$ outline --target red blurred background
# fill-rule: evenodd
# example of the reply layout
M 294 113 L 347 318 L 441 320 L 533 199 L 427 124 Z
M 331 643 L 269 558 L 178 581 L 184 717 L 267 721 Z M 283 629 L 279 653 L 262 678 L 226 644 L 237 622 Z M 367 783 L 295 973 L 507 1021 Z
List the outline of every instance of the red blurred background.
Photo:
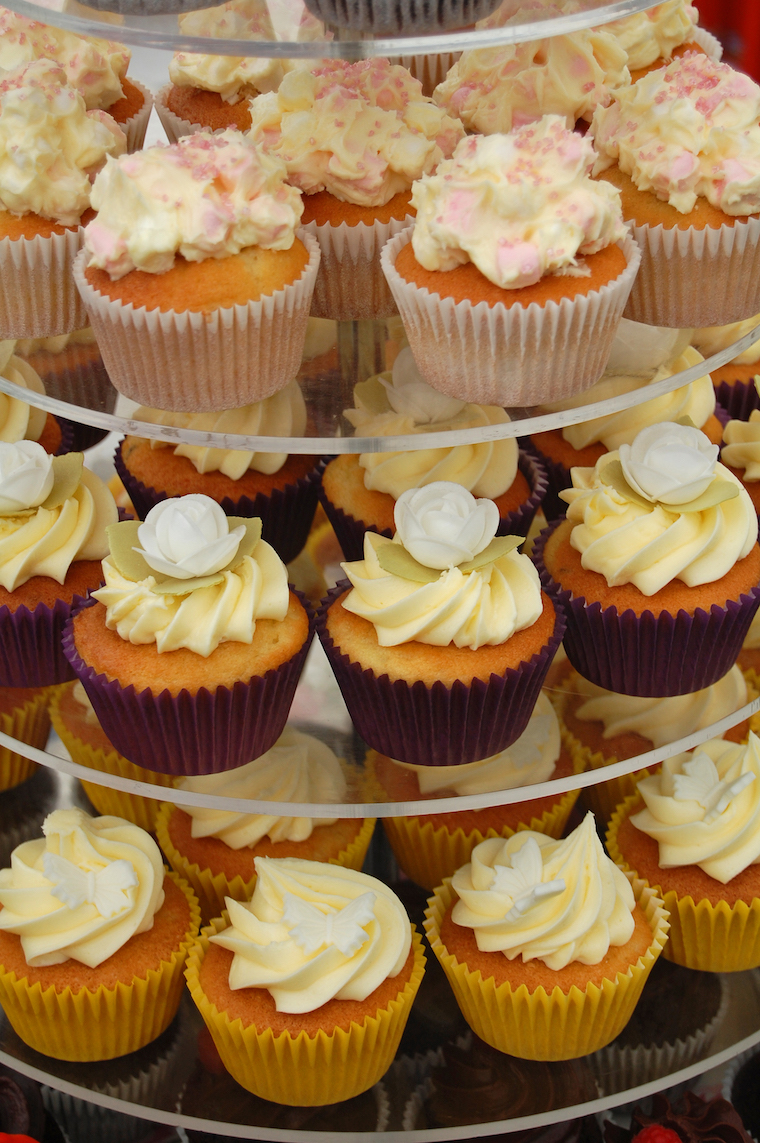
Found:
M 700 24 L 717 36 L 724 45 L 724 59 L 745 71 L 755 79 L 760 81 L 760 0 L 691 0 L 700 11 Z

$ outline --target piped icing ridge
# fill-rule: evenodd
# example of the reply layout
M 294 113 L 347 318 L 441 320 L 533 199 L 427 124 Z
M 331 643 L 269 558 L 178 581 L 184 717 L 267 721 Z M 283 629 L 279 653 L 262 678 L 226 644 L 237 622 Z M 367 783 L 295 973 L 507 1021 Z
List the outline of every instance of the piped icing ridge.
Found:
M 596 831 L 594 817 L 589 811 L 581 824 L 560 842 L 534 831 L 521 831 L 506 840 L 491 837 L 474 848 L 470 862 L 455 873 L 451 883 L 459 898 L 452 911 L 453 923 L 472 929 L 481 952 L 502 952 L 510 961 L 522 955 L 524 963 L 537 958 L 552 969 L 563 969 L 568 963 L 599 964 L 611 946 L 625 946 L 634 932 L 634 897 L 629 881 L 605 853 Z
M 24 439 L 38 441 L 46 422 L 47 413 L 7 394 L 0 394 L 0 440 L 13 443 Z M 25 360 L 15 355 L 16 341 L 0 341 L 0 375 L 18 386 L 40 393 L 45 393 L 44 385 L 38 374 Z
M 25 842 L 12 851 L 10 868 L 0 870 L 0 929 L 19 935 L 26 962 L 32 967 L 59 964 L 71 959 L 96 968 L 122 947 L 133 935 L 152 929 L 154 916 L 163 903 L 164 868 L 159 848 L 147 832 L 123 819 L 111 816 L 92 818 L 79 809 L 56 810 L 43 821 L 44 838 Z
M 646 807 L 631 817 L 632 824 L 659 843 L 659 866 L 663 869 L 693 864 L 724 885 L 750 865 L 760 862 L 760 740 L 750 731 L 748 744 L 739 745 L 720 739 L 710 740 L 691 752 L 685 752 L 664 760 L 661 770 L 638 783 L 638 789 Z
M 547 273 L 585 274 L 581 258 L 625 237 L 618 191 L 610 183 L 589 178 L 595 157 L 590 141 L 567 129 L 558 116 L 547 116 L 508 135 L 471 136 L 460 142 L 451 160 L 442 162 L 433 175 L 422 178 L 413 186 L 412 203 L 418 212 L 411 242 L 417 261 L 428 270 L 449 270 L 470 260 L 486 278 L 504 289 L 518 288 L 535 283 Z
M 363 873 L 341 867 L 291 858 L 281 859 L 255 857 L 257 882 L 251 902 L 245 904 L 226 898 L 230 927 L 209 939 L 234 953 L 229 975 L 230 989 L 256 987 L 268 989 L 278 1011 L 297 1013 L 313 1011 L 332 999 L 365 1000 L 386 978 L 398 976 L 406 961 L 411 945 L 411 925 L 400 900 L 385 884 Z
M 599 155 L 593 172 L 598 175 L 616 162 L 640 190 L 649 190 L 684 214 L 690 213 L 700 195 L 728 215 L 740 217 L 760 211 L 760 87 L 748 77 L 725 64 L 715 63 L 702 53 L 690 52 L 659 69 L 651 72 L 635 84 L 615 92 L 608 108 L 596 108 L 590 132 Z
M 675 48 L 691 40 L 698 21 L 698 10 L 686 0 L 667 0 L 650 8 L 604 25 L 604 30 L 614 36 L 627 55 L 628 68 L 635 70 L 647 67 L 659 59 L 666 60 L 670 59 Z
M 724 430 L 724 445 L 721 451 L 721 458 L 724 463 L 734 469 L 743 470 L 742 479 L 749 484 L 760 480 L 760 410 L 756 409 L 751 411 L 748 422 L 736 420 L 729 421 Z
M 733 344 L 746 334 L 760 326 L 760 314 L 739 322 L 726 325 L 700 328 L 693 331 L 692 342 L 705 357 L 709 357 Z M 760 338 L 747 349 L 732 359 L 731 364 L 754 364 L 760 361 Z
M 303 209 L 299 192 L 286 183 L 284 163 L 266 153 L 238 130 L 230 129 L 214 134 L 206 130 L 183 138 L 171 146 L 156 145 L 107 163 L 92 187 L 92 206 L 99 212 L 85 230 L 85 247 L 89 254 L 88 265 L 104 269 L 116 280 L 136 268 L 152 273 L 163 273 L 173 266 L 177 253 L 189 261 L 226 257 L 252 246 L 279 251 L 291 248 Z
M 258 96 L 251 104 L 251 138 L 262 144 L 270 154 L 279 156 L 286 165 L 290 182 L 307 194 L 326 190 L 340 200 L 364 206 L 382 206 L 398 193 L 407 192 L 415 179 L 433 170 L 442 159 L 450 155 L 465 131 L 460 121 L 449 117 L 422 93 L 422 86 L 406 69 L 379 57 L 354 63 L 328 59 L 309 69 L 296 69 L 286 75 L 277 91 Z
M 287 725 L 275 745 L 258 758 L 243 766 L 216 774 L 185 778 L 179 785 L 180 789 L 218 796 L 282 802 L 340 803 L 344 800 L 347 784 L 339 759 L 328 746 L 314 737 Z M 272 842 L 307 840 L 317 826 L 333 825 L 338 818 L 311 818 L 302 816 L 241 813 L 186 805 L 183 810 L 192 817 L 191 835 L 195 838 L 216 837 L 233 849 L 252 848 L 264 837 L 269 837 Z

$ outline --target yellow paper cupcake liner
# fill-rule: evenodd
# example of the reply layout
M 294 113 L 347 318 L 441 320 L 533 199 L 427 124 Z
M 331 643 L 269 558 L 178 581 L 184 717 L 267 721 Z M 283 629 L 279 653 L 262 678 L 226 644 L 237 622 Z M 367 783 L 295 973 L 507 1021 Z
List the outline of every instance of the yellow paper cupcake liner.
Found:
M 145 978 L 137 978 L 129 984 L 119 982 L 115 988 L 98 987 L 95 992 L 85 989 L 74 992 L 69 986 L 59 993 L 53 985 L 43 989 L 39 982 L 31 985 L 26 978 L 19 979 L 0 964 L 0 1005 L 16 1033 L 29 1046 L 43 1054 L 66 1061 L 87 1062 L 107 1060 L 134 1052 L 157 1038 L 169 1024 L 177 1011 L 183 988 L 183 970 L 188 951 L 196 938 L 200 922 L 199 906 L 189 886 L 172 871 L 166 874 L 179 886 L 190 904 L 191 923 L 181 943 L 168 960 L 161 962 L 158 968 L 149 970 Z
M 483 980 L 480 970 L 472 971 L 445 948 L 440 937 L 440 928 L 444 915 L 456 896 L 448 881 L 438 888 L 427 904 L 425 928 L 432 949 L 442 965 L 465 1019 L 478 1036 L 499 1051 L 525 1059 L 552 1061 L 577 1058 L 597 1050 L 615 1038 L 630 1019 L 647 977 L 667 940 L 668 920 L 663 903 L 649 887 L 631 877 L 634 893 L 652 929 L 653 940 L 645 955 L 632 964 L 625 973 L 618 972 L 614 980 L 603 980 L 601 987 L 589 983 L 583 991 L 574 985 L 566 995 L 558 986 L 549 995 L 542 986 L 530 992 L 524 983 L 514 990 L 508 981 L 496 986 L 494 979 Z
M 48 711 L 48 694 L 47 689 L 40 689 L 35 696 L 10 712 L 0 713 L 0 728 L 2 732 L 22 742 L 43 750 L 46 744 L 50 725 L 50 719 Z M 37 771 L 38 765 L 18 752 L 3 746 L 0 750 L 0 791 L 11 789 L 25 781 Z
M 253 894 L 257 878 L 255 874 L 247 881 L 237 874 L 231 881 L 223 872 L 215 874 L 208 869 L 202 869 L 197 863 L 189 861 L 174 845 L 169 834 L 168 821 L 174 806 L 169 803 L 163 803 L 156 817 L 155 831 L 160 847 L 173 869 L 189 883 L 198 898 L 204 923 L 221 914 L 225 907 L 225 898 L 230 897 L 239 901 L 249 901 Z M 353 841 L 334 858 L 329 859 L 328 863 L 361 871 L 377 819 L 367 818 Z
M 695 902 L 691 896 L 681 897 L 673 890 L 664 891 L 661 886 L 654 886 L 654 891 L 661 895 L 670 914 L 670 937 L 664 953 L 666 958 L 684 967 L 709 972 L 733 972 L 760 967 L 760 899 L 754 897 L 751 902 L 739 901 L 733 906 L 722 900 L 715 905 L 705 899 Z M 624 871 L 634 876 L 618 845 L 618 831 L 623 818 L 643 802 L 637 793 L 626 798 L 613 814 L 607 830 L 607 846 L 610 856 Z
M 244 1027 L 240 1018 L 233 1021 L 209 1001 L 202 989 L 199 978 L 200 967 L 209 945 L 209 937 L 227 926 L 226 914 L 205 928 L 189 954 L 185 974 L 191 994 L 210 1032 L 225 1067 L 240 1085 L 261 1098 L 291 1106 L 319 1106 L 347 1100 L 369 1089 L 383 1076 L 392 1063 L 415 996 L 424 974 L 425 956 L 419 934 L 412 928 L 414 962 L 411 977 L 388 1006 L 365 1018 L 361 1025 L 352 1023 L 348 1031 L 337 1029 L 331 1034 L 320 1031 L 312 1038 L 304 1031 L 294 1037 L 285 1031 L 276 1037 L 271 1028 L 259 1031 L 252 1025 Z

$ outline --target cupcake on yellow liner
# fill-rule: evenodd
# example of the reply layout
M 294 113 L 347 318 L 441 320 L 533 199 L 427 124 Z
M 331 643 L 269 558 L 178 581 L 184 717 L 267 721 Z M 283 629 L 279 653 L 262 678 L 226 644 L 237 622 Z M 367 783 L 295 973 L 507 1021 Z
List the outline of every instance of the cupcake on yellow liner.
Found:
M 50 717 L 48 711 L 48 699 L 52 688 L 0 688 L 0 730 L 14 739 L 43 750 L 47 741 L 50 725 Z M 0 745 L 0 791 L 8 790 L 19 785 L 33 775 L 38 769 L 37 763 L 8 747 Z
M 513 745 L 497 755 L 464 765 L 445 767 L 418 766 L 396 762 L 371 750 L 365 763 L 366 799 L 381 802 L 430 798 L 432 809 L 436 798 L 504 790 L 566 776 L 575 769 L 567 751 L 561 748 L 559 723 L 547 696 L 541 693 L 526 729 Z M 559 839 L 578 796 L 578 790 L 500 806 L 410 817 L 383 817 L 383 827 L 402 870 L 416 883 L 431 891 L 469 860 L 473 849 L 486 838 L 508 838 L 518 831 L 528 829 Z
M 742 971 L 760 966 L 760 832 L 757 827 L 760 798 L 760 741 L 752 732 L 745 746 L 712 739 L 691 753 L 686 752 L 665 760 L 660 771 L 639 780 L 637 792 L 618 806 L 607 828 L 607 848 L 615 863 L 662 894 L 672 924 L 665 956 L 684 967 L 715 972 Z
M 374 829 L 376 818 L 338 818 L 340 803 L 352 797 L 349 787 L 352 775 L 325 743 L 288 725 L 270 750 L 244 766 L 222 774 L 183 779 L 178 787 L 196 793 L 259 801 L 335 804 L 337 815 L 325 819 L 288 815 L 285 803 L 282 814 L 244 813 L 187 805 L 161 804 L 155 828 L 159 845 L 175 871 L 189 882 L 199 899 L 204 922 L 221 915 L 228 897 L 241 901 L 250 900 L 256 884 L 255 858 L 261 856 L 276 858 L 294 857 L 361 870 Z
M 560 842 L 536 833 L 520 833 L 507 840 L 488 839 L 473 851 L 472 861 L 437 889 L 427 906 L 425 928 L 432 948 L 445 971 L 466 1020 L 477 1035 L 498 1050 L 528 1059 L 547 1060 L 571 1059 L 593 1052 L 612 1040 L 628 1022 L 650 970 L 666 943 L 669 925 L 662 901 L 648 886 L 630 876 L 625 880 L 605 855 L 595 831 L 594 817 L 590 813 L 576 830 Z M 585 890 L 578 891 L 581 878 L 586 880 Z
M 159 1036 L 175 1015 L 182 992 L 182 969 L 199 924 L 199 908 L 190 888 L 173 873 L 165 873 L 158 848 L 148 834 L 120 818 L 91 818 L 80 810 L 56 810 L 43 823 L 44 838 L 20 844 L 11 857 L 11 868 L 0 873 L 0 1003 L 14 1030 L 31 1048 L 55 1058 L 82 1062 L 115 1058 L 135 1051 Z
M 402 904 L 385 884 L 354 870 L 294 859 L 277 860 L 257 857 L 258 883 L 249 905 L 228 901 L 230 925 L 225 915 L 206 928 L 189 954 L 186 975 L 192 997 L 210 1031 L 225 1067 L 241 1086 L 263 1098 L 288 1105 L 318 1106 L 351 1098 L 374 1085 L 391 1065 L 424 971 L 425 957 L 418 934 L 413 930 Z M 267 948 L 278 941 L 278 963 L 272 963 Z
M 57 688 L 50 701 L 50 720 L 73 762 L 89 768 L 161 787 L 174 785 L 175 780 L 170 775 L 162 774 L 136 765 L 117 752 L 104 733 L 82 684 L 78 680 Z M 121 817 L 149 832 L 154 832 L 160 804 L 158 800 L 82 780 L 84 790 L 93 805 L 101 815 Z
M 745 677 L 737 664 L 726 675 L 710 686 L 686 695 L 654 698 L 624 695 L 596 686 L 572 669 L 552 697 L 559 718 L 563 743 L 571 756 L 577 772 L 596 770 L 674 742 L 727 716 L 758 697 L 759 689 Z M 602 823 L 609 821 L 617 805 L 634 792 L 641 770 L 583 788 L 580 799 Z M 756 714 L 730 728 L 721 737 L 736 742 L 746 742 L 750 730 L 760 731 L 760 715 Z

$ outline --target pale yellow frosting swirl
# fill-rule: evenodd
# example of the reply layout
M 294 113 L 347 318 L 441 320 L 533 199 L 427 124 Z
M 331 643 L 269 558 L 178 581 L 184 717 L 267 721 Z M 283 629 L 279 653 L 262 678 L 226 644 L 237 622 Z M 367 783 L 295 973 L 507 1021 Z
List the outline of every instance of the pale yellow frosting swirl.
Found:
M 364 1001 L 386 978 L 399 976 L 411 948 L 411 925 L 401 901 L 385 884 L 363 873 L 334 865 L 291 859 L 254 858 L 258 881 L 251 901 L 245 904 L 226 898 L 231 926 L 210 940 L 234 952 L 229 974 L 230 989 L 260 987 L 268 989 L 278 1011 L 296 1013 L 313 1011 L 332 999 Z
M 734 712 L 747 703 L 747 685 L 740 668 L 735 664 L 724 677 L 710 686 L 692 693 L 665 698 L 639 697 L 616 693 L 600 687 L 579 675 L 574 677 L 572 690 L 586 700 L 574 711 L 574 716 L 582 721 L 597 721 L 603 723 L 602 738 L 607 739 L 633 731 L 651 742 L 655 748 L 666 745 L 708 726 Z
M 159 848 L 147 832 L 123 819 L 111 816 L 92 818 L 79 809 L 56 810 L 43 821 L 44 838 L 22 843 L 11 853 L 11 867 L 0 871 L 0 929 L 18 935 L 28 965 L 35 967 L 58 964 L 71 959 L 95 968 L 119 950 L 133 935 L 152 929 L 154 916 L 164 902 L 164 868 Z
M 760 480 L 760 410 L 755 409 L 751 412 L 748 422 L 733 420 L 729 421 L 724 430 L 724 446 L 721 452 L 721 458 L 724 463 L 732 468 L 744 471 L 742 479 L 749 483 Z
M 611 91 L 630 82 L 626 52 L 606 30 L 585 29 L 577 32 L 534 41 L 465 51 L 434 91 L 433 99 L 450 114 L 460 118 L 469 132 L 483 134 L 506 133 L 549 114 L 562 116 L 571 130 L 579 119 L 590 120 L 597 104 L 608 104 Z
M 451 883 L 459 898 L 452 911 L 452 920 L 459 925 L 473 929 L 479 950 L 487 952 L 502 952 L 510 961 L 522 955 L 524 963 L 538 958 L 551 969 L 560 969 L 572 962 L 595 965 L 604 959 L 610 947 L 626 945 L 634 931 L 634 898 L 630 883 L 605 853 L 596 831 L 593 813 L 588 813 L 581 824 L 565 839 L 558 841 L 534 831 L 521 831 L 506 840 L 499 838 L 488 839 L 474 848 L 470 862 L 455 873 Z
M 38 441 L 45 426 L 47 414 L 15 397 L 5 394 L 0 394 L 0 441 L 16 442 L 23 439 Z M 44 395 L 45 390 L 41 379 L 36 371 L 26 362 L 14 354 L 14 349 L 18 346 L 12 341 L 0 341 L 0 376 L 21 387 Z
M 69 345 L 78 345 L 89 346 L 95 344 L 95 336 L 92 327 L 88 326 L 71 333 L 52 337 L 18 339 L 15 344 L 15 353 L 22 357 L 28 358 L 41 351 L 53 354 L 58 354 L 64 351 Z
M 446 114 L 422 94 L 421 84 L 406 69 L 379 57 L 354 63 L 328 59 L 309 69 L 296 69 L 286 75 L 277 91 L 258 96 L 251 104 L 251 137 L 285 162 L 289 180 L 307 194 L 325 190 L 341 200 L 365 206 L 382 206 L 398 193 L 408 191 L 414 180 L 436 168 L 441 159 L 450 155 L 464 131 L 461 123 Z
M 647 67 L 659 59 L 670 59 L 675 48 L 691 40 L 698 20 L 698 10 L 686 0 L 666 0 L 649 9 L 604 25 L 604 30 L 614 36 L 627 54 L 629 69 L 636 70 Z
M 745 335 L 760 326 L 760 313 L 742 321 L 722 326 L 705 327 L 693 330 L 692 342 L 705 357 L 709 357 L 733 344 Z M 740 364 L 754 364 L 760 361 L 760 338 L 748 348 L 732 359 L 731 363 Z
M 92 726 L 100 726 L 99 721 L 89 698 L 81 681 L 77 680 L 73 685 L 72 690 L 72 696 L 75 702 L 83 708 L 83 715 L 85 723 Z
M 750 865 L 760 862 L 760 740 L 750 731 L 748 744 L 740 745 L 720 739 L 709 740 L 692 752 L 681 753 L 664 760 L 661 771 L 637 783 L 646 807 L 631 817 L 632 824 L 659 843 L 659 866 L 663 869 L 693 864 L 724 885 Z
M 302 436 L 305 430 L 307 417 L 305 402 L 297 380 L 293 380 L 283 389 L 262 401 L 238 409 L 207 413 L 192 413 L 172 412 L 144 407 L 139 407 L 133 415 L 135 419 L 150 423 L 202 431 L 257 436 Z M 233 480 L 239 480 L 249 470 L 272 475 L 282 468 L 288 458 L 288 454 L 225 449 L 183 443 L 173 445 L 166 441 L 150 440 L 151 449 L 173 448 L 175 455 L 188 458 L 199 474 L 219 471 Z
M 275 745 L 258 758 L 243 766 L 216 774 L 185 778 L 179 785 L 180 789 L 219 796 L 267 801 L 309 803 L 341 803 L 345 796 L 346 782 L 339 760 L 332 750 L 318 739 L 287 726 Z M 251 848 L 267 835 L 272 842 L 307 840 L 316 826 L 333 825 L 338 818 L 317 818 L 282 815 L 240 813 L 195 806 L 184 806 L 184 811 L 192 817 L 191 835 L 196 838 L 216 837 L 233 849 Z
M 376 552 L 391 540 L 367 531 L 364 540 L 364 560 L 341 564 L 353 587 L 343 602 L 343 608 L 372 622 L 380 646 L 393 646 L 412 641 L 437 646 L 477 647 L 502 644 L 515 633 L 533 625 L 543 612 L 539 574 L 529 558 L 514 551 L 475 571 L 464 573 L 456 566 L 443 570 L 436 582 L 423 584 L 402 578 L 382 570 Z

